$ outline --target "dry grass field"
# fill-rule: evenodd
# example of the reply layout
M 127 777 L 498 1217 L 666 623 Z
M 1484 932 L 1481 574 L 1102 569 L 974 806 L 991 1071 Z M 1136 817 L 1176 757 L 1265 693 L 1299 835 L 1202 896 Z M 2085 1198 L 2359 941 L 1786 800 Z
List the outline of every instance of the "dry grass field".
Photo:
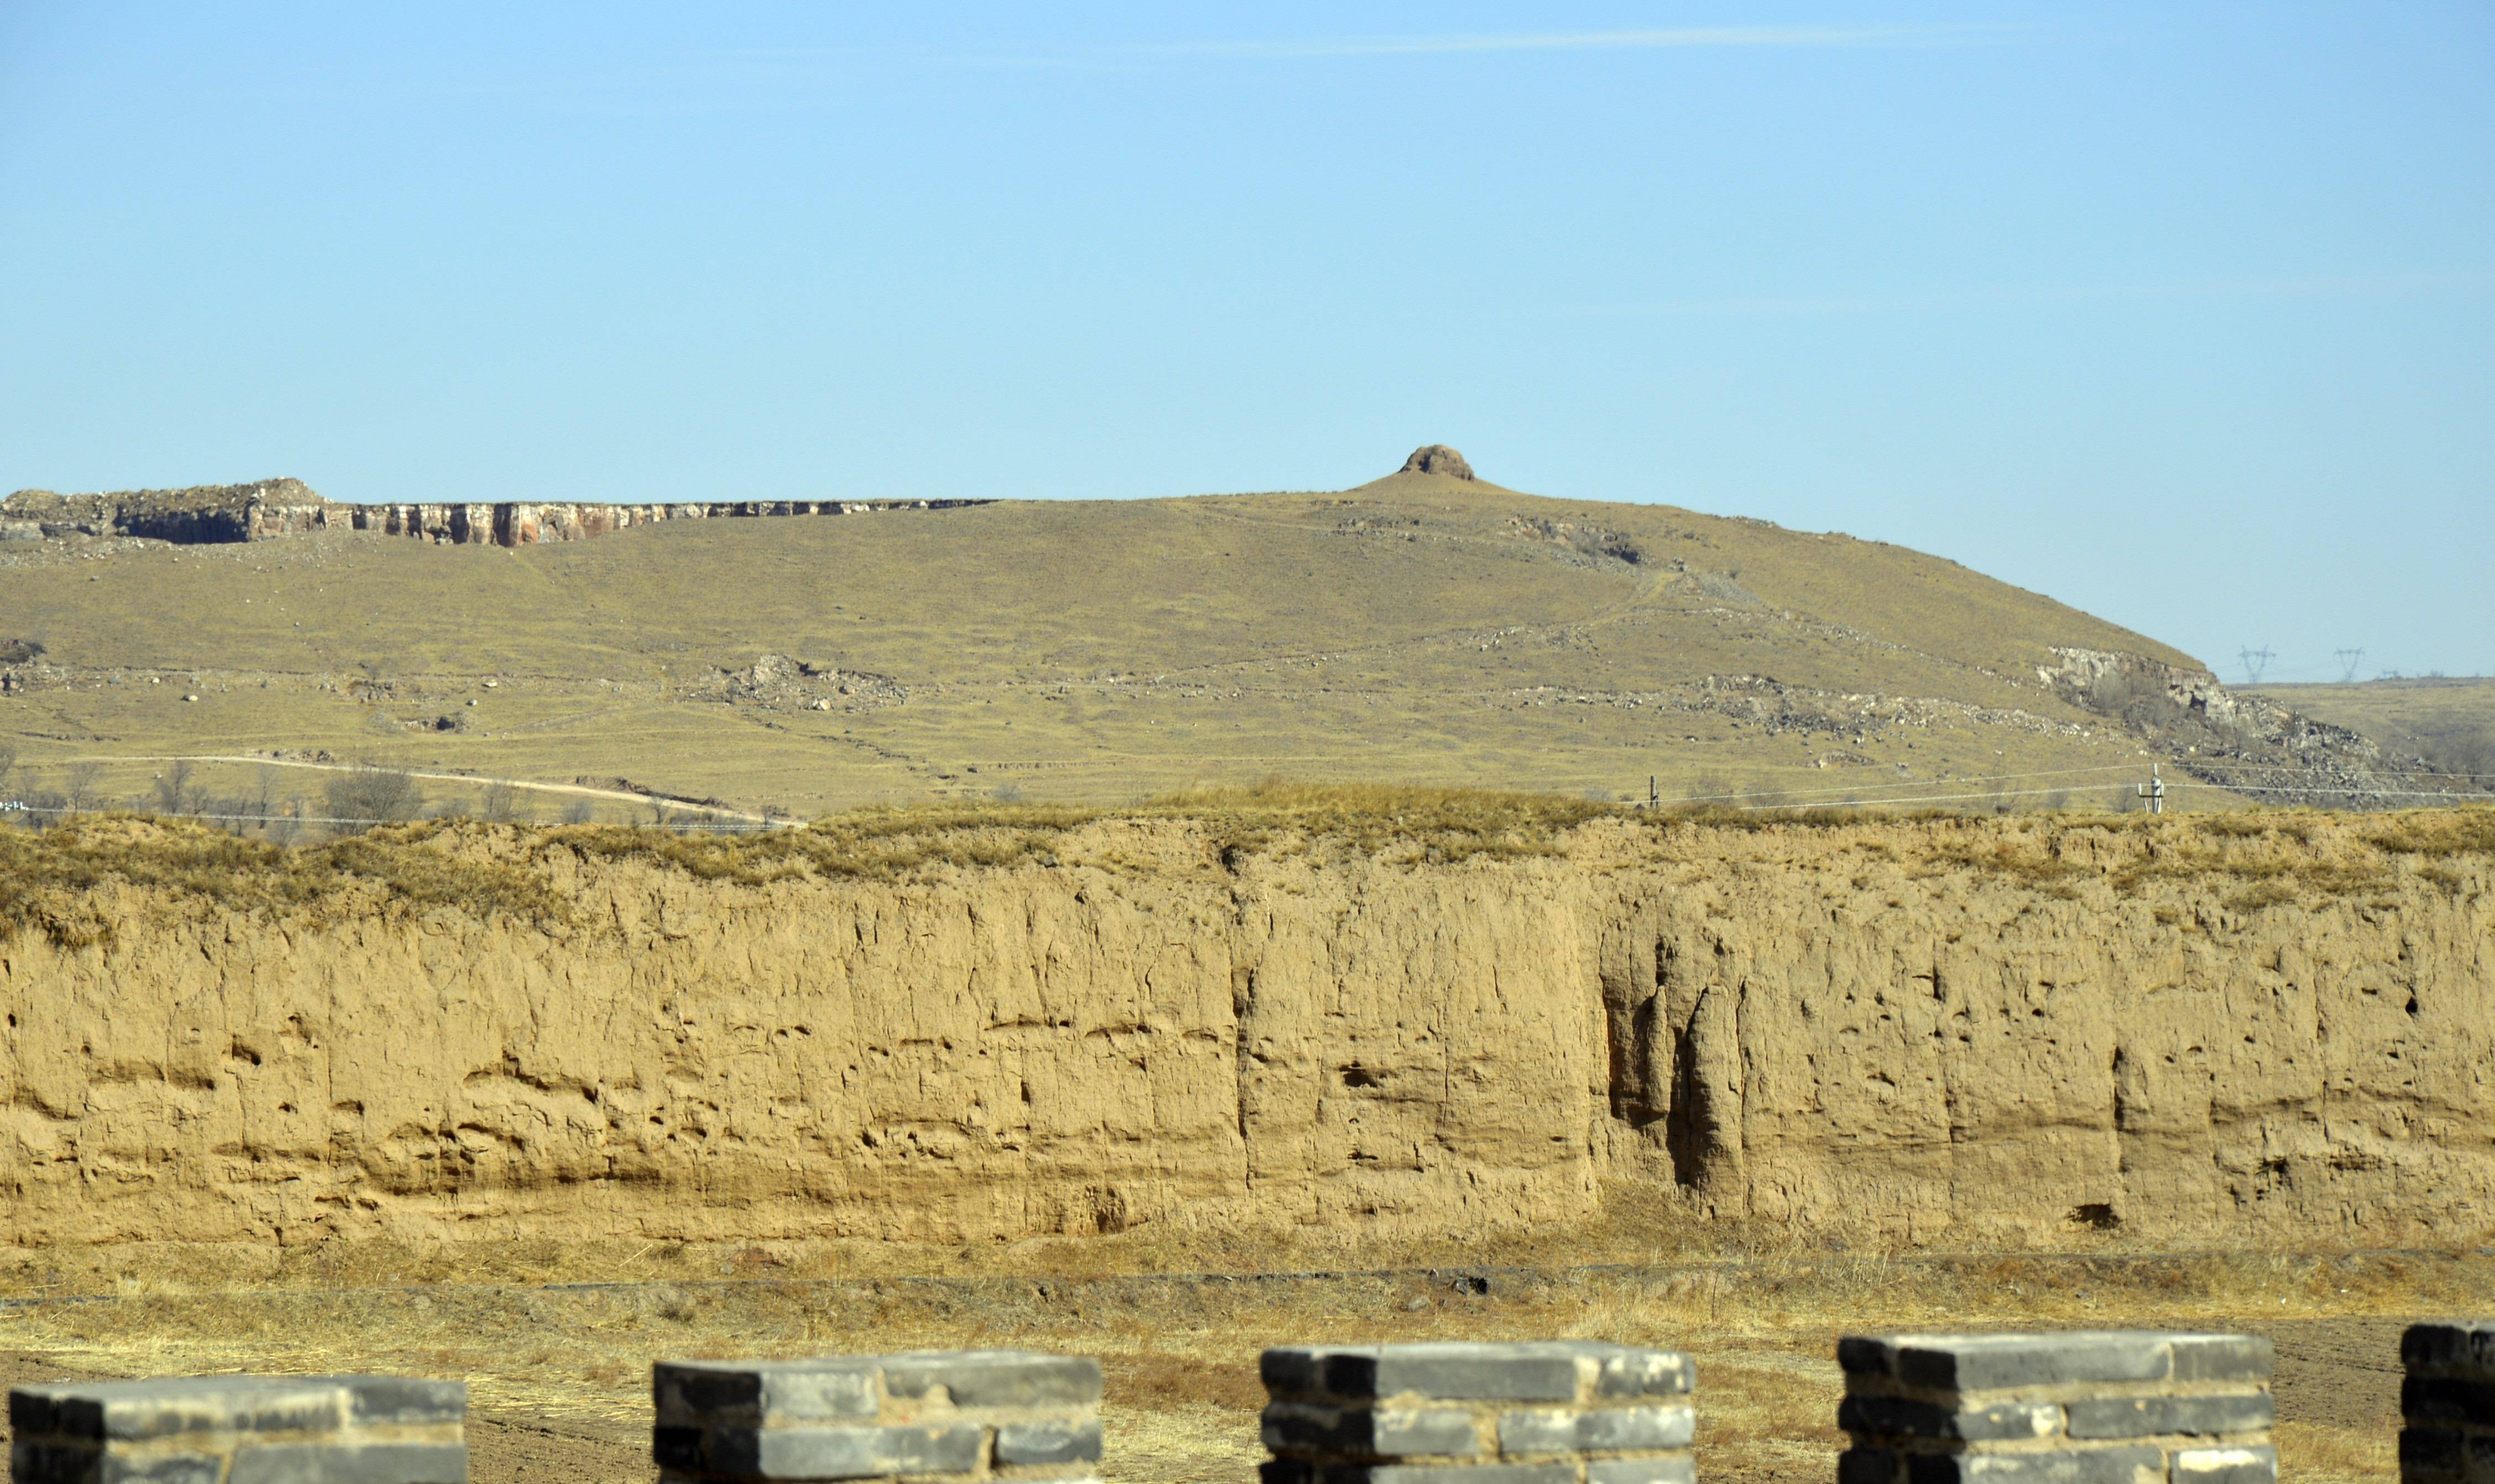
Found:
M 1011 798 L 1113 802 L 1277 776 L 1643 796 L 1649 775 L 1666 790 L 1820 798 L 2017 790 L 2013 803 L 2106 801 L 2145 768 L 2137 741 L 2038 680 L 2055 645 L 2116 649 L 2181 663 L 2173 650 L 2041 597 L 1905 549 L 1660 507 L 1553 500 L 1417 474 L 1340 493 L 1102 503 L 1009 503 L 947 511 L 674 522 L 563 545 L 449 547 L 346 530 L 226 547 L 116 542 L 12 549 L 0 590 L 0 636 L 45 646 L 23 687 L 0 697 L 0 737 L 40 788 L 112 801 L 159 794 L 175 757 L 204 757 L 179 783 L 192 800 L 319 812 L 331 768 L 358 762 L 589 789 L 631 788 L 804 815 L 864 803 Z M 528 789 L 492 807 L 524 819 L 649 817 L 614 795 Z M 480 785 L 427 781 L 433 805 L 487 808 Z M 2014 784 L 1950 785 L 1951 779 L 2048 773 Z

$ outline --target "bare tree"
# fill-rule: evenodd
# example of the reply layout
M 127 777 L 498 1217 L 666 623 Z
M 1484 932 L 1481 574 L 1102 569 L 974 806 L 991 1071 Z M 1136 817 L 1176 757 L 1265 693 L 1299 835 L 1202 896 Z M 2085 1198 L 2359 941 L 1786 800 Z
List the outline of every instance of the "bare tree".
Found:
M 368 762 L 332 776 L 323 788 L 329 817 L 346 822 L 336 826 L 350 832 L 358 832 L 372 824 L 416 819 L 424 801 L 418 782 L 404 770 Z
M 93 760 L 81 759 L 68 765 L 64 773 L 64 794 L 66 807 L 73 812 L 84 813 L 93 808 L 99 795 L 97 786 L 102 766 Z
M 594 811 L 591 801 L 585 798 L 574 798 L 565 808 L 562 819 L 566 824 L 584 824 L 592 821 Z
M 159 813 L 168 816 L 180 816 L 191 812 L 196 806 L 196 793 L 192 787 L 194 764 L 188 759 L 176 759 L 163 772 L 154 778 L 154 791 Z

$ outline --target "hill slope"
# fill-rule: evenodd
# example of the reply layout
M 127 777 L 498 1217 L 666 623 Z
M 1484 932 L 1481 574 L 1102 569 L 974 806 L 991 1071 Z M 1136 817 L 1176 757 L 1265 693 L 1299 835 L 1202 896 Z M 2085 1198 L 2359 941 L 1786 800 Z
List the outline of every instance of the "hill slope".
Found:
M 1403 473 L 1345 492 L 1085 503 L 1013 502 L 851 519 L 708 520 L 655 525 L 564 545 L 450 547 L 336 529 L 248 544 L 175 547 L 134 541 L 12 543 L 0 633 L 45 649 L 0 675 L 0 735 L 55 787 L 77 757 L 108 759 L 91 789 L 105 797 L 142 790 L 171 755 L 356 760 L 554 782 L 620 780 L 688 797 L 805 811 L 861 802 L 998 795 L 1109 799 L 1280 775 L 1601 792 L 1768 790 L 1793 796 L 2110 793 L 2145 772 L 2141 732 L 2109 722 L 2075 651 L 2186 696 L 2199 666 L 2156 641 L 1939 559 L 1896 547 L 1662 507 L 1545 499 L 1441 475 Z M 246 768 L 202 773 L 210 789 L 244 788 Z M 317 775 L 288 776 L 262 788 L 317 792 Z

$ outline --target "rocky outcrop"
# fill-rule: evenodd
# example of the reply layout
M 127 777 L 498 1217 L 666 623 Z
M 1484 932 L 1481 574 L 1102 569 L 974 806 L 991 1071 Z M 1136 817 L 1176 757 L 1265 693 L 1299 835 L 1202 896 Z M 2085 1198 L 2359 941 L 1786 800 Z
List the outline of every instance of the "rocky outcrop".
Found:
M 2037 676 L 2073 702 L 2124 725 L 2150 740 L 2193 776 L 2266 803 L 2349 807 L 2410 806 L 2446 789 L 2423 758 L 2388 759 L 2377 743 L 2356 731 L 2311 720 L 2261 696 L 2230 693 L 2208 670 L 2179 666 L 2134 654 L 2056 646 L 2054 665 L 2038 667 Z M 2466 793 L 2465 784 L 2448 791 Z
M 250 484 L 83 495 L 23 489 L 0 501 L 0 541 L 132 536 L 192 545 L 263 541 L 332 528 L 371 531 L 445 544 L 522 545 L 579 540 L 664 520 L 859 513 L 908 510 L 952 510 L 990 503 L 983 500 L 709 502 L 657 504 L 531 503 L 354 505 L 327 501 L 294 479 Z
M 325 528 L 338 509 L 294 479 L 280 479 L 243 484 L 97 494 L 62 495 L 43 490 L 20 490 L 0 501 L 0 540 L 130 537 L 159 540 L 180 544 L 222 543 L 262 540 Z
M 1441 445 L 1431 445 L 1415 449 L 1407 458 L 1400 473 L 1432 475 L 1469 481 L 1476 479 L 1474 472 L 1461 453 L 1452 448 Z
M 582 540 L 662 521 L 776 516 L 862 514 L 897 510 L 933 510 L 962 509 L 991 503 L 980 499 L 896 501 L 701 502 L 642 505 L 591 504 L 389 505 L 350 507 L 352 528 L 448 544 L 491 544 L 508 547 Z
M 1402 849 L 1162 819 L 1076 826 L 1041 856 L 878 873 L 669 866 L 540 845 L 533 862 L 571 910 L 558 924 L 353 895 L 252 912 L 110 881 L 77 899 L 116 930 L 103 943 L 24 931 L 0 945 L 0 1241 L 21 1245 L 157 1239 L 294 1243 L 334 1235 L 862 1236 L 954 1241 L 1170 1224 L 1229 1228 L 1323 1223 L 1450 1234 L 1586 1216 L 1606 1181 L 1650 1182 L 1715 1217 L 1921 1242 L 2058 1243 L 2104 1226 L 2172 1244 L 2389 1242 L 2475 1234 L 2495 1220 L 2495 838 L 2439 825 L 2291 816 L 2283 828 L 1962 822 L 1752 829 L 1595 821 L 1550 853 L 1429 865 Z M 511 835 L 442 835 L 454 855 L 511 854 Z

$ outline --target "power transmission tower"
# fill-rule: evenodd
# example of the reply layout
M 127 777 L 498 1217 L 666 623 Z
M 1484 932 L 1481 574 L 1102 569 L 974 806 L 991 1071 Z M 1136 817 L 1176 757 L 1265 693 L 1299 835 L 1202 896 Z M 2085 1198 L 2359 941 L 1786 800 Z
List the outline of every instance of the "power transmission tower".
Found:
M 2365 651 L 2360 647 L 2353 649 L 2342 649 L 2334 652 L 2337 659 L 2343 667 L 2343 683 L 2353 682 Z
M 2266 647 L 2257 650 L 2247 647 L 2239 651 L 2239 658 L 2247 674 L 2247 684 L 2258 685 L 2268 663 L 2275 658 L 2274 653 Z

